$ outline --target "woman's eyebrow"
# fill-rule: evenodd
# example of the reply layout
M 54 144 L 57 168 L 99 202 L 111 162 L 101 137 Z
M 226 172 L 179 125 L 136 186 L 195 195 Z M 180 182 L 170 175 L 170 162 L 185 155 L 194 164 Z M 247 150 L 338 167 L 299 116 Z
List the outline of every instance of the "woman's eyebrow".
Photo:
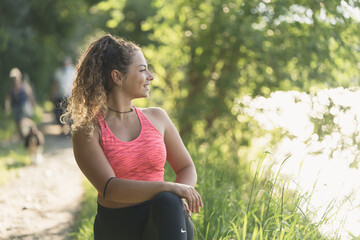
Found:
M 139 67 L 143 66 L 143 67 L 147 68 L 147 65 L 144 64 L 141 64 L 137 66 Z

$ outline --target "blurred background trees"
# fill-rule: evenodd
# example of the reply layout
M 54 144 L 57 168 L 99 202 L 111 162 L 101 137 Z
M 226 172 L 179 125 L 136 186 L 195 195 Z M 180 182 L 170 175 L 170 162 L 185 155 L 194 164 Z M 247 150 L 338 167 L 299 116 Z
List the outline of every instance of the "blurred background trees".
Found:
M 267 96 L 274 90 L 299 90 L 310 92 L 321 88 L 343 86 L 358 86 L 360 73 L 359 19 L 360 13 L 358 0 L 341 1 L 324 1 L 264 0 L 260 1 L 230 0 L 177 0 L 173 1 L 157 0 L 112 0 L 48 1 L 2 0 L 0 4 L 0 53 L 1 103 L 10 85 L 8 74 L 10 69 L 16 66 L 29 75 L 34 86 L 39 102 L 47 99 L 54 70 L 64 55 L 68 55 L 76 59 L 85 42 L 102 32 L 106 32 L 132 40 L 141 45 L 158 79 L 153 84 L 152 96 L 146 105 L 159 105 L 168 110 L 176 121 L 186 143 L 194 133 L 202 139 L 220 132 L 237 141 L 246 144 L 248 123 L 242 124 L 232 112 L 235 99 L 246 94 Z M 239 125 L 239 131 L 234 130 L 234 124 Z
M 48 100 L 51 83 L 56 68 L 64 56 L 71 56 L 75 61 L 92 40 L 105 33 L 110 33 L 140 44 L 156 79 L 152 82 L 150 99 L 135 102 L 140 106 L 158 106 L 164 108 L 175 122 L 197 166 L 200 191 L 206 204 L 203 214 L 194 219 L 198 224 L 198 234 L 205 233 L 215 237 L 227 223 L 233 221 L 237 213 L 231 209 L 238 205 L 242 215 L 243 204 L 251 201 L 252 191 L 248 162 L 257 160 L 256 147 L 263 151 L 263 145 L 253 139 L 271 135 L 269 143 L 279 143 L 286 131 L 275 128 L 266 130 L 251 114 L 243 113 L 247 106 L 241 105 L 242 99 L 260 99 L 278 91 L 298 90 L 301 94 L 316 93 L 323 89 L 342 87 L 359 87 L 360 80 L 360 0 L 354 0 L 207 0 L 74 0 L 0 0 L 0 114 L 3 107 L 5 96 L 10 86 L 9 72 L 11 68 L 18 67 L 29 76 L 39 103 Z M 321 138 L 334 129 L 322 127 L 335 123 L 327 112 L 314 120 L 313 132 Z M 260 106 L 254 114 L 258 115 L 266 109 Z M 297 103 L 302 99 L 293 98 L 292 103 Z M 92 232 L 92 220 L 87 228 Z M 355 159 L 352 163 L 357 166 L 359 160 Z M 222 216 L 222 222 L 213 216 Z M 261 206 L 254 200 L 254 206 Z M 282 110 L 277 107 L 274 112 Z
M 9 70 L 14 67 L 19 67 L 22 72 L 28 74 L 36 92 L 38 100 L 44 100 L 51 85 L 52 75 L 55 69 L 65 55 L 69 55 L 75 57 L 79 40 L 84 37 L 86 25 L 84 21 L 88 13 L 88 3 L 84 1 L 76 1 L 76 3 L 68 0 L 62 1 L 42 1 L 34 0 L 30 1 L 20 0 L 6 0 L 0 2 L 0 54 L 1 102 L 3 103 L 4 97 L 11 85 L 9 77 Z
M 218 124 L 216 120 L 226 118 L 222 125 L 233 122 L 231 112 L 235 98 L 245 94 L 266 96 L 273 90 L 299 90 L 308 91 L 326 87 L 357 85 L 359 80 L 359 43 L 354 38 L 360 31 L 359 24 L 344 10 L 350 3 L 343 2 L 339 5 L 334 1 L 221 1 L 172 1 L 172 4 L 160 0 L 155 2 L 159 9 L 156 15 L 143 24 L 143 30 L 153 29 L 154 33 L 150 36 L 160 45 L 153 48 L 153 54 L 150 58 L 158 68 L 162 68 L 160 79 L 164 79 L 166 91 L 171 93 L 175 100 L 174 105 L 182 136 L 187 139 L 194 126 L 201 125 L 206 131 Z M 227 126 L 233 128 L 231 124 Z

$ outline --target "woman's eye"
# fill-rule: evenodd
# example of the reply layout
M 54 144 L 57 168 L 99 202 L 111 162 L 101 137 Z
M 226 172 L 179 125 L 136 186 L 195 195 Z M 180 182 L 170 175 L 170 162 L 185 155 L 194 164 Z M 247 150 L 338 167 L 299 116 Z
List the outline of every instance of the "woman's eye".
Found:
M 139 71 L 142 72 L 146 71 L 146 69 L 142 69 L 142 70 Z

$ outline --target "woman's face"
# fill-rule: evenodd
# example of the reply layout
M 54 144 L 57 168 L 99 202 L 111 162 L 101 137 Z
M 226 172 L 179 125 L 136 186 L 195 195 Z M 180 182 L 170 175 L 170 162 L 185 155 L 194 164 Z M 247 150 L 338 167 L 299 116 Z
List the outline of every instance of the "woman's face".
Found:
M 128 72 L 122 81 L 122 86 L 121 90 L 131 98 L 141 98 L 149 96 L 149 90 L 150 82 L 155 78 L 149 70 L 144 56 L 141 51 L 136 51 L 132 59 L 132 64 L 128 68 Z

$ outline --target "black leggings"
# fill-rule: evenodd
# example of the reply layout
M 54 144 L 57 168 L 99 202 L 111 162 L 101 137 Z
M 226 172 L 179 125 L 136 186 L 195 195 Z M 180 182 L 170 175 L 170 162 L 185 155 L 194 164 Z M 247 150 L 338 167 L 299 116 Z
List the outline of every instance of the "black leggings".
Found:
M 183 204 L 179 197 L 175 194 L 170 192 L 161 192 L 152 199 L 130 207 L 113 209 L 104 207 L 98 204 L 98 208 L 94 223 L 94 236 L 95 240 L 192 240 L 193 238 L 194 231 L 192 222 L 183 206 Z

